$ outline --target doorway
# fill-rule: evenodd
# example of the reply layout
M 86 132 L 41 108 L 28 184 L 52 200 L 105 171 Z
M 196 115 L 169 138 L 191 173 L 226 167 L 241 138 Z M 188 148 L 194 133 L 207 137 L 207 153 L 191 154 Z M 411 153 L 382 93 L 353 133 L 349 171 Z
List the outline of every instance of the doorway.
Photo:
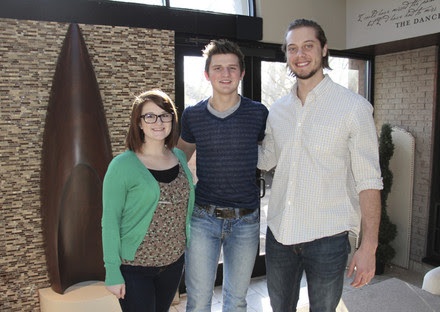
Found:
M 207 98 L 211 95 L 211 87 L 204 75 L 205 60 L 202 56 L 202 50 L 209 41 L 201 39 L 177 38 L 176 43 L 175 61 L 176 67 L 176 96 L 175 100 L 178 110 L 179 118 L 186 107 L 194 105 L 200 101 Z M 239 87 L 239 94 L 246 97 L 259 101 L 261 101 L 262 94 L 261 89 L 261 56 L 251 53 L 252 49 L 248 47 L 243 47 L 239 43 L 245 56 L 245 61 L 246 73 L 242 82 Z M 260 245 L 253 272 L 252 277 L 263 276 L 266 274 L 265 265 L 265 244 L 267 200 L 267 195 L 261 198 Z M 222 284 L 222 256 L 221 254 L 215 284 L 216 286 Z M 264 181 L 260 172 L 256 169 L 256 184 L 261 186 L 261 195 L 264 195 Z M 197 178 L 196 165 L 197 151 L 188 163 L 194 175 Z M 185 292 L 183 280 L 180 289 L 181 292 Z M 269 52 L 273 59 L 276 52 Z M 279 51 L 278 46 L 270 51 Z

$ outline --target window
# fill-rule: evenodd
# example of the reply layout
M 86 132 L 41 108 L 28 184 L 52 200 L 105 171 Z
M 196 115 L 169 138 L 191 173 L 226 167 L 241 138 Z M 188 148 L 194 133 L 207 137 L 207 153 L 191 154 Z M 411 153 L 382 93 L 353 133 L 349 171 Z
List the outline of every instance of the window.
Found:
M 164 6 L 168 6 L 172 8 L 177 8 L 211 12 L 229 14 L 250 16 L 254 16 L 253 0 L 184 0 L 115 0 L 109 0 L 112 1 L 134 3 L 152 5 Z
M 368 70 L 368 62 L 367 60 L 342 57 L 334 57 L 330 56 L 329 63 L 331 70 L 325 69 L 324 73 L 328 74 L 335 82 L 363 96 L 368 100 L 372 100 L 369 97 L 367 82 L 368 80 L 366 74 Z M 287 68 L 285 62 L 263 62 L 261 64 L 262 103 L 269 107 L 277 99 L 289 92 L 296 78 L 290 76 Z
M 329 63 L 331 70 L 325 70 L 324 72 L 328 74 L 332 79 L 334 81 L 356 93 L 360 94 L 367 99 L 371 101 L 368 90 L 367 77 L 369 62 L 364 59 L 358 59 L 342 57 L 334 57 L 330 56 Z
M 185 106 L 191 106 L 199 102 L 200 100 L 208 98 L 212 92 L 210 83 L 205 79 L 204 73 L 205 59 L 200 56 L 184 56 L 184 80 L 185 84 L 184 93 L 185 94 L 184 101 Z
M 194 105 L 200 101 L 207 98 L 212 95 L 212 91 L 211 84 L 207 80 L 204 74 L 205 66 L 205 58 L 200 56 L 184 56 L 184 79 L 185 85 L 184 92 L 185 96 L 184 99 L 185 107 Z M 241 81 L 238 90 L 239 94 L 242 94 L 242 84 Z
M 173 7 L 191 9 L 205 11 L 232 14 L 245 15 L 249 16 L 250 12 L 249 7 L 250 7 L 249 0 L 202 0 L 204 1 L 196 0 L 170 0 L 170 6 Z
M 121 2 L 136 3 L 140 4 L 155 5 L 162 6 L 164 5 L 164 1 L 162 0 L 111 0 L 109 1 Z

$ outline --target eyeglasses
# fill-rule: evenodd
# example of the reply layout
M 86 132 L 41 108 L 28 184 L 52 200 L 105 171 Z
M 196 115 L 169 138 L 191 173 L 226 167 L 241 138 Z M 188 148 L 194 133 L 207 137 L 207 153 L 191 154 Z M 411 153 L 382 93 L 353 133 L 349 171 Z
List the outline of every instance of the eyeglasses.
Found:
M 168 123 L 172 121 L 173 119 L 173 113 L 164 113 L 160 115 L 158 115 L 150 113 L 146 113 L 146 114 L 139 116 L 148 124 L 155 124 L 158 118 L 159 117 L 162 123 Z

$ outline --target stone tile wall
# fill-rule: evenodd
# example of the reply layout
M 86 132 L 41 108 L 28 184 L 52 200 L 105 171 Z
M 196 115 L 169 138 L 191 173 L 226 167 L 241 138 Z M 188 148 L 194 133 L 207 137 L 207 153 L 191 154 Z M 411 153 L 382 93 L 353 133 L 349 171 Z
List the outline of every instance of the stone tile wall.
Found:
M 60 23 L 0 19 L 0 311 L 39 311 L 38 288 L 50 287 L 46 267 L 40 213 L 40 182 L 41 150 L 44 125 L 52 80 L 60 50 L 69 25 Z M 101 92 L 114 155 L 124 151 L 124 143 L 133 97 L 146 89 L 159 88 L 168 93 L 174 100 L 174 32 L 160 30 L 90 25 L 81 24 L 80 27 L 89 52 Z

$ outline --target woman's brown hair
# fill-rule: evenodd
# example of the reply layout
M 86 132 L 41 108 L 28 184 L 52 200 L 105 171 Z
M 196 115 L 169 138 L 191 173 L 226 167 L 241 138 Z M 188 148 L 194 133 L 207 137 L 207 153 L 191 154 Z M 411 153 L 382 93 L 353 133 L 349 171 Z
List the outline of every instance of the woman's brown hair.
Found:
M 148 102 L 152 102 L 167 112 L 173 114 L 172 127 L 170 133 L 165 140 L 165 145 L 170 149 L 174 148 L 177 143 L 178 135 L 179 137 L 178 126 L 178 120 L 177 111 L 174 103 L 166 93 L 160 90 L 155 89 L 144 92 L 136 97 L 132 105 L 131 118 L 127 136 L 126 139 L 126 148 L 135 152 L 139 151 L 145 139 L 145 135 L 140 127 L 141 117 L 143 106 Z

